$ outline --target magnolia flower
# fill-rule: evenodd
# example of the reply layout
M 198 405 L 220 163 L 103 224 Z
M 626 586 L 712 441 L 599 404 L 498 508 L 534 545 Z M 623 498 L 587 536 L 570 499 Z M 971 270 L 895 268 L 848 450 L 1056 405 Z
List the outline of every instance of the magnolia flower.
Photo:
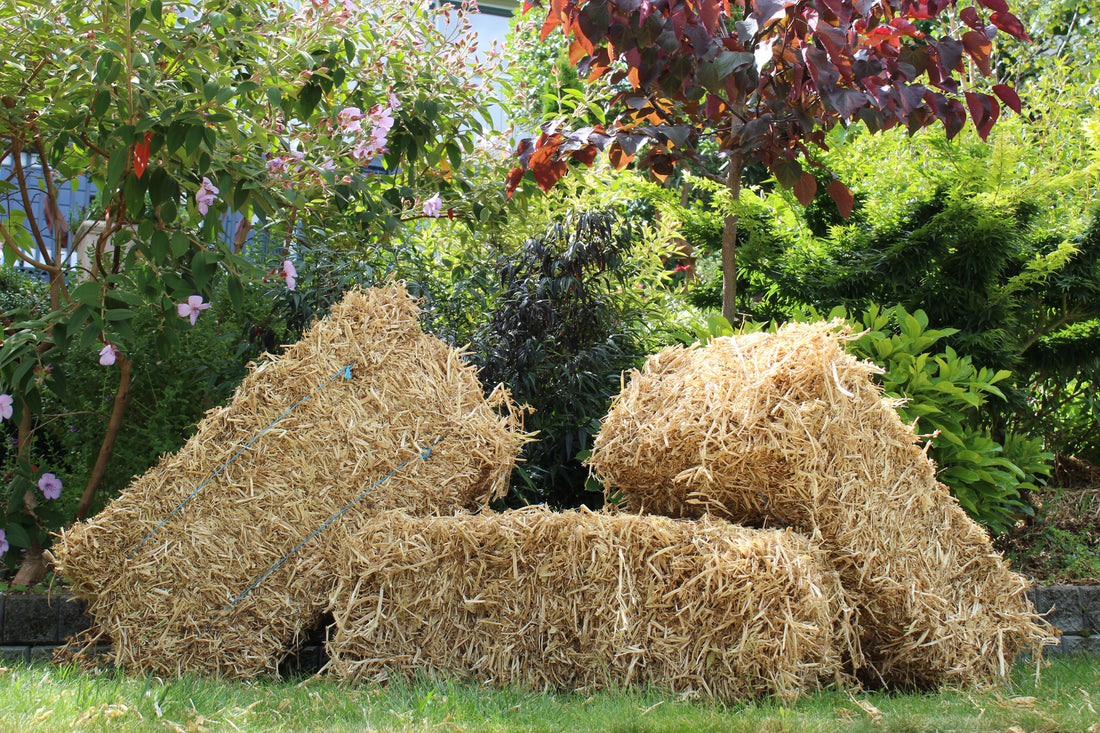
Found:
M 177 311 L 179 316 L 185 318 L 190 318 L 190 322 L 192 326 L 196 323 L 198 317 L 201 311 L 210 307 L 210 303 L 204 303 L 201 295 L 193 295 L 188 297 L 186 302 L 177 304 Z
M 200 213 L 204 216 L 208 213 L 209 207 L 215 200 L 220 191 L 217 187 L 213 185 L 207 177 L 203 177 L 199 190 L 195 193 L 195 198 Z
M 293 290 L 295 289 L 297 274 L 296 270 L 291 260 L 288 259 L 283 261 L 281 276 L 285 279 L 288 289 Z
M 0 394 L 0 422 L 6 419 L 10 419 L 13 415 L 13 397 L 7 394 Z
M 6 538 L 6 534 L 4 530 L 0 530 L 0 556 L 4 555 L 11 548 Z
M 423 203 L 422 213 L 426 216 L 435 218 L 440 216 L 442 212 L 442 200 L 439 194 L 437 194 Z
M 108 342 L 99 352 L 99 362 L 101 365 L 108 366 L 115 364 L 118 356 L 118 350 L 116 346 Z
M 54 500 L 60 497 L 63 486 L 62 482 L 52 473 L 44 473 L 40 478 L 38 482 L 38 486 L 47 500 Z

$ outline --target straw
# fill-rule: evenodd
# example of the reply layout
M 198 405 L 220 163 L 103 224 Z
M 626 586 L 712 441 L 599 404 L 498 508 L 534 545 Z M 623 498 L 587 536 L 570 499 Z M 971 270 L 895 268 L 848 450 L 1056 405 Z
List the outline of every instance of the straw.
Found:
M 851 654 L 850 612 L 835 573 L 825 567 L 822 552 L 794 532 L 751 530 L 710 518 L 692 521 L 577 511 L 553 512 L 537 507 L 502 514 L 414 517 L 396 510 L 370 519 L 348 543 L 331 606 L 335 621 L 328 643 L 331 673 L 351 681 L 378 681 L 420 674 L 541 690 L 588 691 L 632 685 L 660 687 L 676 693 L 730 699 L 775 695 L 789 699 L 842 679 L 841 660 Z
M 52 552 L 103 633 L 113 642 L 113 661 L 130 670 L 166 675 L 189 673 L 249 677 L 276 673 L 280 659 L 295 649 L 301 635 L 317 623 L 333 584 L 333 564 L 347 533 L 377 511 L 399 507 L 415 514 L 436 514 L 483 507 L 506 491 L 509 475 L 524 441 L 519 414 L 505 391 L 498 389 L 489 401 L 461 352 L 419 330 L 417 305 L 400 284 L 352 292 L 283 354 L 255 364 L 227 406 L 209 412 L 187 444 L 138 478 L 99 515 L 62 533 Z M 377 487 L 279 567 L 226 615 L 221 610 L 336 513 L 443 433 L 448 439 L 434 447 L 431 461 L 415 460 Z M 323 383 L 350 363 L 352 377 Z M 206 479 L 210 482 L 173 514 L 174 510 Z M 137 546 L 163 520 L 163 526 Z M 250 449 L 229 461 L 253 440 Z
M 1027 581 L 1006 568 L 984 530 L 969 518 L 936 477 L 935 467 L 919 446 L 912 427 L 905 425 L 871 378 L 881 370 L 844 353 L 840 324 L 788 324 L 774 334 L 760 333 L 716 339 L 703 348 L 671 347 L 649 358 L 642 372 L 634 372 L 604 421 L 589 463 L 610 492 L 620 492 L 630 510 L 694 518 L 709 513 L 754 526 L 790 525 L 821 543 L 856 604 L 865 663 L 860 673 L 866 681 L 924 688 L 947 684 L 972 685 L 1004 679 L 1022 649 L 1037 650 L 1051 629 L 1039 621 L 1026 597 Z

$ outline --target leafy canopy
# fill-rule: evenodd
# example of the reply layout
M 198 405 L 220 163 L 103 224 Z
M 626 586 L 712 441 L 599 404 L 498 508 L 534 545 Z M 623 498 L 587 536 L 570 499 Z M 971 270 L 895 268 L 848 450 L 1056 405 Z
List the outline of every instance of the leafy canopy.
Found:
M 999 31 L 1026 40 L 1025 27 L 1002 0 L 983 0 L 959 9 L 955 1 L 786 0 L 551 0 L 542 36 L 559 28 L 571 39 L 570 58 L 590 81 L 605 76 L 620 88 L 608 105 L 616 112 L 609 124 L 562 131 L 560 121 L 544 126 L 541 136 L 521 141 L 507 185 L 514 191 L 527 171 L 545 191 L 564 175 L 571 159 L 588 163 L 605 147 L 614 166 L 621 168 L 633 162 L 663 180 L 680 161 L 701 161 L 705 151 L 716 148 L 720 157 L 736 156 L 738 167 L 761 163 L 804 204 L 812 200 L 818 183 L 801 161 L 813 161 L 807 144 L 825 147 L 825 132 L 837 124 L 863 123 L 873 132 L 904 125 L 911 132 L 940 121 L 951 138 L 964 126 L 968 113 L 983 138 L 988 135 L 1004 103 L 1019 113 L 1021 101 L 1008 84 L 993 84 L 990 94 L 972 88 L 975 70 L 989 77 L 992 40 Z M 843 214 L 850 212 L 854 201 L 848 188 L 834 179 L 827 187 Z

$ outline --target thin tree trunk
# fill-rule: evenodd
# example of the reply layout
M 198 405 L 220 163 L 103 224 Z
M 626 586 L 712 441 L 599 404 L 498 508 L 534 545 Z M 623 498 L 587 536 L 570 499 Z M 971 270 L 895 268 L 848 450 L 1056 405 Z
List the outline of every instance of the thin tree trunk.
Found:
M 42 580 L 47 571 L 36 526 L 29 533 L 31 537 L 31 544 L 27 548 L 21 565 L 12 581 L 13 585 L 30 586 Z M 19 443 L 17 455 L 19 460 L 24 460 L 30 445 L 33 419 L 27 405 L 23 402 L 22 413 L 18 429 L 18 437 Z M 37 503 L 37 498 L 31 489 L 24 493 L 23 503 L 33 515 L 33 510 Z
M 82 521 L 89 511 L 107 466 L 131 396 L 130 384 L 131 380 L 132 362 L 126 357 L 120 354 L 117 358 L 121 368 L 119 383 L 107 429 L 94 466 L 75 513 L 75 521 Z
M 722 267 L 723 271 L 722 316 L 733 325 L 737 315 L 736 299 L 737 295 L 737 232 L 738 222 L 735 205 L 739 202 L 743 161 L 740 152 L 734 152 L 730 158 L 726 184 L 734 204 L 734 209 L 725 216 L 722 241 Z

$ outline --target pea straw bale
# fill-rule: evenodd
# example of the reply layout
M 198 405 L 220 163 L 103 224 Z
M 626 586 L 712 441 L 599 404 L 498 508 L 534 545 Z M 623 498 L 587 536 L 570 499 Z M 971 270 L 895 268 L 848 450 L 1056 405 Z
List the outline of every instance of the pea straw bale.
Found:
M 843 352 L 841 323 L 789 324 L 773 334 L 759 333 L 717 339 L 699 348 L 670 347 L 649 358 L 641 373 L 635 372 L 614 403 L 595 442 L 589 464 L 610 492 L 620 492 L 629 509 L 691 518 L 707 512 L 749 525 L 788 524 L 821 543 L 857 605 L 861 644 L 867 665 L 860 674 L 869 682 L 921 687 L 979 684 L 1005 677 L 1022 648 L 1038 649 L 1049 628 L 1040 623 L 1026 597 L 1026 580 L 1006 568 L 985 531 L 968 517 L 936 477 L 935 466 L 919 446 L 912 426 L 905 425 L 871 378 L 880 370 Z
M 227 406 L 208 412 L 187 444 L 138 478 L 97 516 L 63 533 L 52 552 L 76 594 L 86 600 L 99 629 L 113 642 L 113 661 L 131 670 L 160 674 L 207 673 L 244 677 L 277 672 L 277 664 L 320 617 L 333 583 L 333 561 L 348 530 L 378 511 L 398 507 L 419 515 L 480 508 L 506 492 L 508 477 L 526 436 L 518 429 L 519 415 L 502 389 L 492 399 L 507 412 L 502 418 L 485 398 L 473 368 L 464 363 L 459 351 L 419 330 L 417 305 L 401 284 L 351 292 L 282 355 L 254 365 Z M 276 562 L 367 489 L 368 496 L 299 551 L 226 614 L 221 611 Z M 172 511 L 208 478 L 209 482 L 173 516 Z M 350 378 L 336 375 L 351 364 Z M 140 541 L 168 517 L 143 545 Z
M 371 681 L 422 674 L 538 689 L 569 690 L 649 684 L 675 691 L 728 699 L 775 694 L 789 699 L 842 677 L 841 663 L 851 632 L 844 597 L 836 573 L 824 566 L 821 551 L 795 532 L 745 529 L 714 518 L 687 521 L 580 510 L 557 513 L 538 507 L 500 514 L 414 517 L 398 511 L 377 515 L 348 543 L 341 568 L 345 575 L 331 598 L 335 622 L 328 641 L 329 671 L 344 680 Z

